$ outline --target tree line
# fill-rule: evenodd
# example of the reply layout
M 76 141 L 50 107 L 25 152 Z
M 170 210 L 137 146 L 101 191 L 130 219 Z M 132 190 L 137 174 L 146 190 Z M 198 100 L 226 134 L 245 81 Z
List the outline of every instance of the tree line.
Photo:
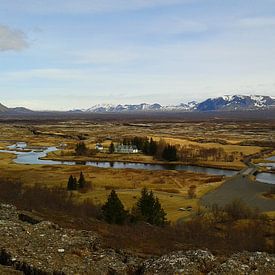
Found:
M 178 149 L 177 154 L 180 161 L 204 161 L 208 160 L 219 161 L 231 162 L 235 160 L 239 155 L 241 156 L 243 155 L 237 152 L 233 152 L 230 154 L 226 153 L 224 149 L 222 148 L 207 148 L 195 145 L 189 145 L 187 146 L 180 146 Z
M 172 145 L 168 143 L 163 139 L 156 141 L 151 138 L 134 136 L 136 137 L 128 137 L 123 139 L 122 142 L 123 145 L 127 145 L 136 146 L 138 150 L 142 152 L 143 154 L 153 156 L 156 160 L 171 161 L 179 161 L 190 162 L 211 160 L 215 161 L 219 161 L 232 162 L 239 157 L 242 157 L 242 153 L 236 152 L 228 153 L 227 154 L 223 148 L 206 148 L 201 146 L 195 145 L 182 146 L 178 145 Z M 75 154 L 79 156 L 85 156 L 93 154 L 94 150 L 88 149 L 84 142 L 79 142 L 81 143 L 77 143 L 75 150 Z M 109 153 L 111 154 L 115 152 L 115 147 L 112 141 L 109 147 Z
M 153 138 L 143 137 L 138 137 L 136 136 L 132 138 L 124 138 L 122 143 L 125 145 L 135 145 L 143 154 L 152 156 L 156 159 L 168 161 L 177 161 L 178 159 L 177 154 L 177 150 L 176 146 L 168 144 L 162 138 L 161 140 L 157 142 L 158 141 L 153 140 Z
M 207 148 L 196 145 L 181 146 L 179 145 L 172 145 L 168 143 L 163 139 L 161 139 L 157 142 L 151 138 L 145 137 L 137 137 L 130 138 L 123 138 L 123 144 L 128 145 L 135 145 L 141 151 L 146 155 L 150 155 L 159 160 L 172 161 L 202 161 L 209 160 L 230 162 L 234 161 L 238 156 L 242 156 L 242 154 L 237 152 L 233 152 L 230 154 L 226 153 L 223 148 Z

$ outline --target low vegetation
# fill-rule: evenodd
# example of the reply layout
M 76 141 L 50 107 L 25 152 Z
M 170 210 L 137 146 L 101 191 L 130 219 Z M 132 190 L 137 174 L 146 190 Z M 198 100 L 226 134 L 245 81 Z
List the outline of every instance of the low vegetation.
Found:
M 199 200 L 206 193 L 220 186 L 224 182 L 224 177 L 181 171 L 159 171 L 120 169 L 103 169 L 85 166 L 47 165 L 25 165 L 12 163 L 14 155 L 2 153 L 0 159 L 1 177 L 10 179 L 0 181 L 0 201 L 13 204 L 21 209 L 33 211 L 47 220 L 51 220 L 65 227 L 96 231 L 103 237 L 106 247 L 129 249 L 131 251 L 149 254 L 161 254 L 175 250 L 195 248 L 207 248 L 218 253 L 227 253 L 244 250 L 274 252 L 274 221 L 246 205 L 241 201 L 234 201 L 222 208 L 215 205 L 206 209 L 199 207 Z M 52 146 L 59 146 L 60 150 L 49 154 L 46 158 L 64 161 L 77 161 L 81 164 L 86 161 L 116 161 L 154 163 L 173 161 L 232 169 L 240 169 L 244 167 L 243 160 L 261 153 L 273 146 L 270 137 L 274 136 L 274 121 L 225 121 L 221 120 L 205 121 L 183 121 L 181 117 L 176 121 L 169 122 L 165 119 L 154 121 L 150 118 L 142 124 L 133 123 L 134 117 L 128 121 L 100 120 L 47 120 L 30 122 L 19 121 L 0 124 L 2 128 L 0 145 L 3 149 L 17 141 L 23 141 L 36 148 Z M 140 151 L 136 154 L 114 154 L 116 144 L 135 145 Z M 142 196 L 140 192 L 145 186 L 150 200 L 150 210 L 144 211 L 140 203 Z M 274 191 L 264 193 L 258 192 L 257 196 L 265 196 L 264 200 L 269 201 L 274 198 Z M 94 149 L 99 142 L 104 147 L 103 151 Z M 155 210 L 160 214 L 155 221 Z M 114 210 L 112 214 L 106 214 L 110 209 Z M 84 179 L 80 180 L 80 170 Z M 109 204 L 108 196 L 112 196 Z M 114 201 L 117 206 L 113 209 Z
M 269 191 L 264 194 L 265 197 L 270 198 L 275 198 L 275 187 L 271 187 Z
M 152 220 L 153 212 L 143 210 L 158 201 L 151 192 L 144 190 L 136 206 L 140 208 L 140 214 L 144 213 L 142 218 L 133 225 L 127 222 L 122 225 L 121 219 L 126 213 L 116 194 L 112 191 L 108 200 L 103 206 L 95 204 L 91 201 L 76 202 L 73 195 L 65 189 L 59 188 L 50 189 L 40 186 L 24 187 L 19 183 L 1 180 L 0 201 L 14 204 L 21 209 L 35 211 L 44 217 L 67 227 L 89 230 L 93 230 L 102 235 L 107 247 L 131 249 L 138 252 L 153 254 L 160 254 L 179 249 L 202 248 L 207 248 L 220 253 L 228 253 L 241 250 L 275 252 L 274 239 L 275 241 L 274 222 L 256 210 L 248 208 L 242 201 L 235 201 L 223 208 L 215 206 L 206 210 L 200 209 L 188 220 L 170 224 L 166 223 L 160 227 L 147 224 Z M 100 221 L 102 215 L 110 224 Z M 107 213 L 112 210 L 113 215 L 104 215 Z M 107 220 L 112 218 L 114 214 L 116 220 Z M 161 209 L 160 204 L 156 209 Z

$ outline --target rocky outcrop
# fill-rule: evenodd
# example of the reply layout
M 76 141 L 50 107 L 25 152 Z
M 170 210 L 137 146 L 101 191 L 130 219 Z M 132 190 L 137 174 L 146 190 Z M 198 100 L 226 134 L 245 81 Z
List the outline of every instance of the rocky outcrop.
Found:
M 224 257 L 214 256 L 211 252 L 203 250 L 177 251 L 160 257 L 153 257 L 144 261 L 138 257 L 120 250 L 107 249 L 101 248 L 101 237 L 90 231 L 80 231 L 62 228 L 55 224 L 48 221 L 43 221 L 36 216 L 27 212 L 19 212 L 15 207 L 10 205 L 0 204 L 0 274 L 9 275 L 29 274 L 40 275 L 91 274 L 97 275 L 122 274 L 143 274 L 147 275 L 156 274 L 183 274 L 188 275 L 207 274 L 211 275 L 222 274 L 227 274 L 231 275 L 236 274 L 275 274 L 275 255 L 259 252 L 252 253 L 246 252 L 238 253 L 228 257 Z
M 144 274 L 176 274 L 206 274 L 212 269 L 215 264 L 215 258 L 212 254 L 207 251 L 201 250 L 196 250 L 194 251 L 188 251 L 184 252 L 180 251 L 169 254 L 156 259 L 151 259 L 144 262 L 143 269 Z
M 251 253 L 245 252 L 235 254 L 228 258 L 216 257 L 208 251 L 200 250 L 190 250 L 192 251 L 180 252 L 175 252 L 156 259 L 151 259 L 144 262 L 143 269 L 143 274 L 149 275 L 153 274 L 166 275 L 182 274 L 195 275 L 199 274 L 220 275 L 235 275 L 264 274 L 275 274 L 275 256 L 260 252 Z
M 100 246 L 100 238 L 97 234 L 87 231 L 79 231 L 61 228 L 57 225 L 47 221 L 43 221 L 35 224 L 22 221 L 18 218 L 19 214 L 14 206 L 1 204 L 0 209 L 0 264 L 13 267 L 14 269 L 23 271 L 26 274 L 53 274 L 57 275 L 66 274 L 129 274 L 133 271 L 137 270 L 140 264 L 140 260 L 121 251 L 115 251 L 111 249 L 102 249 Z

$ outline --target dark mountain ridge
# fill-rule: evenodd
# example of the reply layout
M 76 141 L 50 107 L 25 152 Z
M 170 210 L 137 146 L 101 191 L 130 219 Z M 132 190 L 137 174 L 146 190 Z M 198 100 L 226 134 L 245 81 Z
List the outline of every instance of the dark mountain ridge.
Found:
M 95 105 L 90 108 L 86 109 L 76 109 L 68 111 L 67 113 L 115 113 L 154 112 L 201 112 L 224 111 L 242 111 L 251 110 L 249 111 L 266 110 L 275 109 L 275 99 L 269 96 L 255 95 L 246 96 L 248 95 L 228 95 L 220 97 L 213 98 L 209 98 L 201 102 L 192 101 L 187 103 L 181 103 L 177 105 L 167 105 L 165 106 L 157 103 L 151 104 L 144 103 L 138 104 L 120 104 L 116 105 L 112 104 L 99 104 Z M 32 114 L 34 111 L 23 107 L 9 108 L 1 104 L 0 105 L 0 113 L 9 114 Z M 41 113 L 40 111 L 35 113 Z

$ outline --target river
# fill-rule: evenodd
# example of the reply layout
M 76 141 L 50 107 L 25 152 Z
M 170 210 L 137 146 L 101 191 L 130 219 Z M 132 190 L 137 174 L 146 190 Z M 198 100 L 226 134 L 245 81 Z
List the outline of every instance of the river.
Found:
M 138 169 L 155 171 L 156 170 L 169 170 L 188 171 L 198 173 L 203 173 L 212 175 L 216 175 L 233 176 L 239 172 L 236 171 L 217 168 L 204 167 L 191 165 L 173 164 L 150 164 L 140 163 L 118 162 L 97 162 L 89 161 L 85 162 L 67 161 L 44 160 L 40 158 L 45 157 L 49 153 L 58 150 L 56 147 L 40 148 L 39 150 L 33 149 L 27 152 L 23 150 L 28 146 L 21 143 L 19 147 L 14 145 L 8 147 L 10 150 L 0 150 L 0 152 L 5 153 L 11 153 L 16 154 L 16 158 L 14 160 L 15 163 L 22 164 L 54 165 L 86 165 L 96 167 L 104 168 L 125 169 Z M 267 183 L 275 184 L 275 174 L 267 173 L 259 173 L 256 180 Z M 16 151 L 10 149 L 20 149 Z

